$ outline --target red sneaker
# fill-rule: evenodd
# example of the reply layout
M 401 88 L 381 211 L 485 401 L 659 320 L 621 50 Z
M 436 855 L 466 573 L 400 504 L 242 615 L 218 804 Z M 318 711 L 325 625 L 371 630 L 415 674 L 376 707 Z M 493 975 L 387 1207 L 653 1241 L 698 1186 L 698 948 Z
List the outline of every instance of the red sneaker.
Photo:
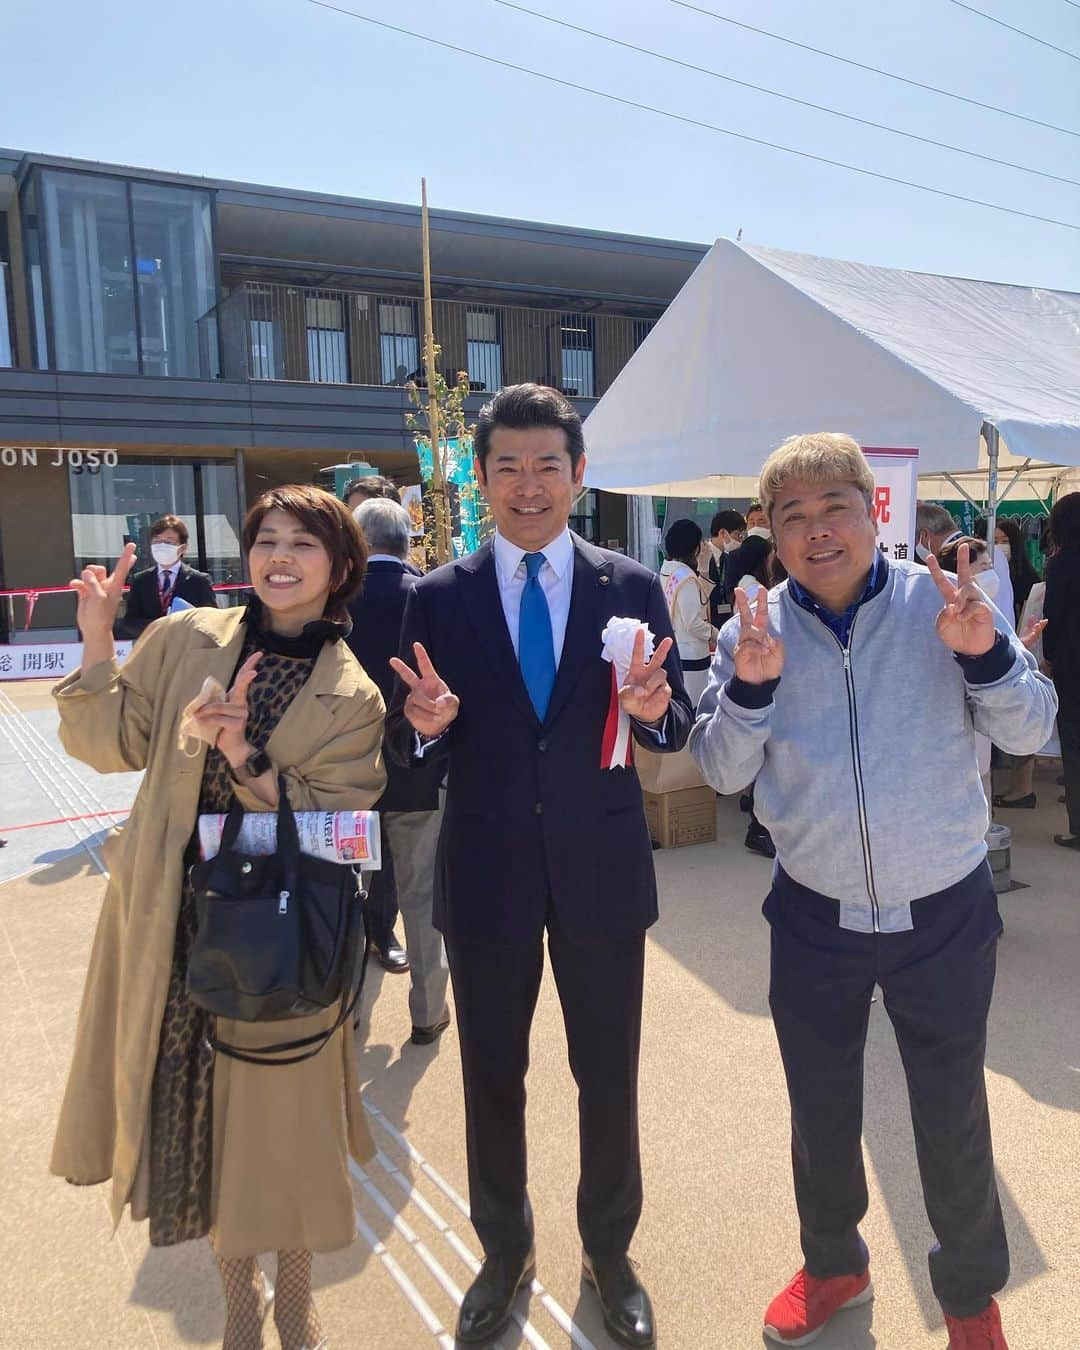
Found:
M 976 1316 L 960 1319 L 946 1315 L 945 1319 L 949 1337 L 948 1350 L 1008 1350 L 1001 1323 L 999 1306 L 992 1297 L 986 1308 Z
M 804 1346 L 815 1340 L 832 1317 L 842 1309 L 862 1305 L 874 1297 L 868 1269 L 859 1274 L 817 1279 L 802 1269 L 773 1300 L 765 1314 L 764 1334 L 773 1340 L 787 1346 Z

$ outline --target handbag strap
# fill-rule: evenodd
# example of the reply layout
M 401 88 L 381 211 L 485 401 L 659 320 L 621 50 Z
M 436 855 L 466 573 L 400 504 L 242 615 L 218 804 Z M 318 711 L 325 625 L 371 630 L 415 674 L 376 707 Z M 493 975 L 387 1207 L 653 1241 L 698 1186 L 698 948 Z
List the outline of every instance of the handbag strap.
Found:
M 349 973 L 340 1002 L 339 1014 L 331 1027 L 309 1036 L 262 1046 L 247 1047 L 243 1050 L 219 1039 L 212 1034 L 207 1034 L 207 1042 L 214 1051 L 243 1062 L 259 1065 L 291 1065 L 311 1059 L 321 1051 L 340 1027 L 351 1017 L 360 998 L 365 980 L 371 945 L 370 931 L 364 915 L 364 903 L 368 894 L 359 886 L 351 926 L 358 918 L 363 927 L 363 947 L 357 942 L 351 942 L 352 954 Z M 297 1050 L 303 1053 L 285 1055 L 281 1053 Z M 359 868 L 354 870 L 359 877 Z
M 235 845 L 242 825 L 244 812 L 240 803 L 234 795 L 232 803 L 226 816 L 218 851 L 219 856 L 227 852 L 231 852 Z

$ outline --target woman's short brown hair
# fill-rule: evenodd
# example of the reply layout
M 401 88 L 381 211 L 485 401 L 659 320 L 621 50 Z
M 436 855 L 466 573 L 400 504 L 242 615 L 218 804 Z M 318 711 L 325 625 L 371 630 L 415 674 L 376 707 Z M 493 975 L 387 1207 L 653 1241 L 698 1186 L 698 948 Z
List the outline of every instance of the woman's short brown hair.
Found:
M 367 563 L 367 547 L 359 527 L 344 503 L 331 493 L 311 485 L 294 484 L 269 489 L 261 495 L 249 509 L 242 529 L 242 546 L 245 559 L 252 548 L 263 520 L 270 511 L 278 509 L 294 517 L 307 532 L 318 538 L 326 549 L 331 561 L 331 582 L 325 613 L 328 618 L 339 620 L 345 618 L 348 601 L 360 591 Z

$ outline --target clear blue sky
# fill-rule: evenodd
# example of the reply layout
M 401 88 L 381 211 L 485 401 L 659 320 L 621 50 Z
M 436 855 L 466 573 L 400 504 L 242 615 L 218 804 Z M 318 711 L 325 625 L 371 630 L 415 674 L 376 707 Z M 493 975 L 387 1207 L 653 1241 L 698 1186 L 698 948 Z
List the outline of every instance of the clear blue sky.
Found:
M 43 0 L 0 8 L 6 57 L 0 96 L 0 144 L 28 150 L 373 198 L 415 202 L 425 173 L 433 206 L 703 242 L 742 230 L 745 241 L 887 265 L 1080 291 L 1080 231 L 1021 219 L 871 179 L 624 107 L 442 50 L 297 0 L 192 0 L 169 7 L 140 0 Z M 339 0 L 343 7 L 544 71 L 764 139 L 1080 225 L 1080 188 L 978 162 L 792 105 L 559 29 L 486 0 Z M 918 133 L 1080 181 L 1080 140 L 905 87 L 712 20 L 661 0 L 525 0 L 530 7 L 714 69 Z M 703 6 L 849 57 L 1080 131 L 1080 63 L 1006 31 L 946 0 L 818 0 L 696 0 Z M 1080 54 L 1080 8 L 1064 0 L 972 0 L 978 8 Z

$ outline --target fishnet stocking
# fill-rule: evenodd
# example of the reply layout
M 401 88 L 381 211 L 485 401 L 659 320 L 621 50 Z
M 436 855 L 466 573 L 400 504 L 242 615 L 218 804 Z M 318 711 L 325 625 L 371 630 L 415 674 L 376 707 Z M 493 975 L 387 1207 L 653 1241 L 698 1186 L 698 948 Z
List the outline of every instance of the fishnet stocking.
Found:
M 214 1254 L 223 1280 L 226 1300 L 226 1323 L 221 1350 L 263 1350 L 263 1326 L 268 1306 L 267 1286 L 254 1258 L 224 1259 Z
M 282 1350 L 317 1350 L 326 1344 L 321 1324 L 311 1296 L 312 1252 L 305 1250 L 279 1250 L 274 1312 L 275 1323 L 280 1339 Z

